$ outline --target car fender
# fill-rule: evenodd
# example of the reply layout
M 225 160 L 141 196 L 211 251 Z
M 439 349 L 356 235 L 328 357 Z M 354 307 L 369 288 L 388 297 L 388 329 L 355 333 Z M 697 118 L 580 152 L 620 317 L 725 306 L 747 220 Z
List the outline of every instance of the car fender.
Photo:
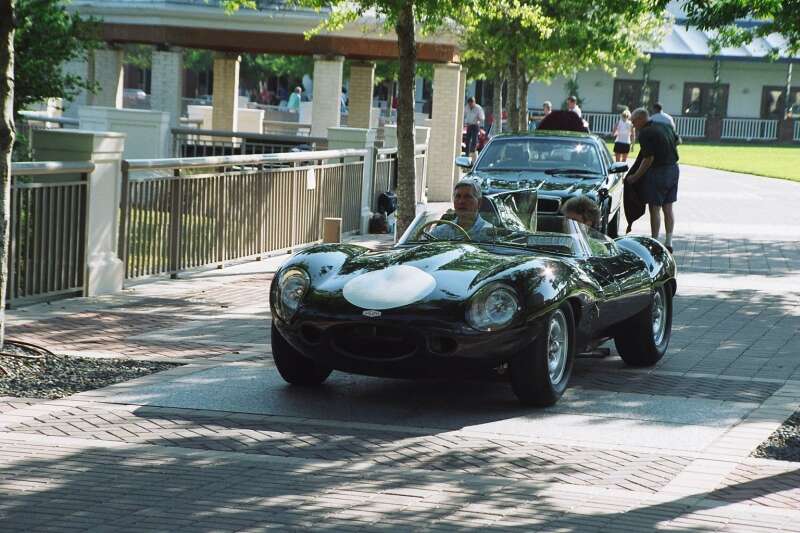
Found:
M 665 246 L 656 240 L 642 236 L 630 236 L 620 238 L 616 240 L 617 246 L 634 254 L 641 258 L 645 263 L 650 278 L 655 287 L 668 282 L 674 294 L 676 290 L 676 264 L 673 256 L 667 250 Z

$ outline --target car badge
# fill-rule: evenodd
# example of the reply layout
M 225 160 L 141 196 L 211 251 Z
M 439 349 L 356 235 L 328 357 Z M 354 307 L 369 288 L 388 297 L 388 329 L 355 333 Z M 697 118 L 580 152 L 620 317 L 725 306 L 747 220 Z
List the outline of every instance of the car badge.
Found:
M 376 318 L 381 316 L 382 315 L 381 311 L 375 310 L 364 310 L 362 314 L 366 317 L 372 318 Z

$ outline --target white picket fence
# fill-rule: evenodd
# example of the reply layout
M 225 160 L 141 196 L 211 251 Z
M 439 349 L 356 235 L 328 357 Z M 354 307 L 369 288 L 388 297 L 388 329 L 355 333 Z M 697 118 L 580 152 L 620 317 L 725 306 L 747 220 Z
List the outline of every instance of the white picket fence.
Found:
M 705 137 L 706 123 L 706 117 L 680 116 L 674 116 L 676 131 L 681 138 L 701 138 Z
M 722 129 L 721 138 L 727 140 L 777 140 L 778 121 L 773 119 L 724 118 L 722 122 Z
M 613 131 L 616 124 L 620 118 L 618 114 L 610 113 L 583 112 L 582 117 L 589 123 L 589 130 L 593 133 L 601 135 L 610 135 Z

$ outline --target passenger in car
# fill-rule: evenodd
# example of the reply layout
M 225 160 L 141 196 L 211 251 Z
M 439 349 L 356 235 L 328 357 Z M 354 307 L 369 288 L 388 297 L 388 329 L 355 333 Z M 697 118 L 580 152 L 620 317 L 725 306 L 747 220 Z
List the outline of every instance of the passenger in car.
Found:
M 480 241 L 492 239 L 489 230 L 495 227 L 480 216 L 479 211 L 482 193 L 478 180 L 466 178 L 461 180 L 455 184 L 453 192 L 453 205 L 456 216 L 454 222 L 464 229 L 472 240 Z M 451 225 L 440 224 L 430 232 L 432 236 L 441 240 L 463 240 L 463 234 Z
M 598 227 L 600 220 L 600 211 L 597 203 L 587 196 L 577 196 L 569 199 L 562 205 L 561 212 L 566 218 L 571 219 L 590 227 Z

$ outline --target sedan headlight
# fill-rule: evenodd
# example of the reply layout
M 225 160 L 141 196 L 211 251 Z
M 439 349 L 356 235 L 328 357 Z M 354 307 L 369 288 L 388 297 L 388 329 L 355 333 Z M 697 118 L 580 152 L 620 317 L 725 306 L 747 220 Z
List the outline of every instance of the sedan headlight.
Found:
M 481 331 L 493 331 L 501 329 L 510 324 L 516 316 L 520 309 L 519 300 L 514 290 L 504 285 L 490 285 L 482 289 L 472 297 L 467 310 L 466 319 L 470 326 Z
M 280 313 L 285 321 L 289 319 L 295 314 L 310 285 L 310 280 L 308 275 L 304 270 L 297 268 L 292 268 L 283 272 L 280 277 L 278 284 L 278 296 Z

